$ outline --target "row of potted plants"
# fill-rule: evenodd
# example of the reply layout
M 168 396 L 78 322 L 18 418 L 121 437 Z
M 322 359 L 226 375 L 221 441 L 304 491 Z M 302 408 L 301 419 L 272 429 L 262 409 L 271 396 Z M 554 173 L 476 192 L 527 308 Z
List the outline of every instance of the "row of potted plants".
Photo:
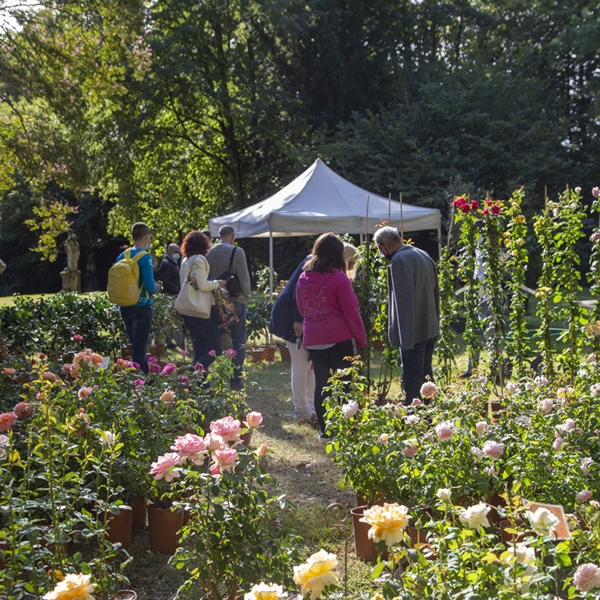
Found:
M 92 576 L 101 598 L 112 598 L 117 589 L 126 583 L 123 570 L 129 559 L 121 543 L 111 542 L 111 524 L 115 515 L 126 512 L 125 505 L 133 505 L 138 498 L 159 499 L 156 482 L 149 472 L 151 457 L 167 452 L 176 436 L 207 429 L 210 423 L 225 415 L 246 415 L 247 409 L 242 392 L 228 389 L 233 370 L 232 351 L 217 358 L 208 374 L 202 370 L 152 363 L 152 372 L 146 377 L 141 376 L 134 364 L 120 358 L 109 369 L 101 355 L 87 349 L 76 354 L 71 362 L 61 365 L 49 363 L 45 354 L 29 360 L 7 354 L 0 366 L 1 393 L 0 432 L 0 555 L 3 565 L 0 575 L 0 595 L 18 599 L 27 593 L 39 596 L 59 583 L 66 573 L 83 572 Z

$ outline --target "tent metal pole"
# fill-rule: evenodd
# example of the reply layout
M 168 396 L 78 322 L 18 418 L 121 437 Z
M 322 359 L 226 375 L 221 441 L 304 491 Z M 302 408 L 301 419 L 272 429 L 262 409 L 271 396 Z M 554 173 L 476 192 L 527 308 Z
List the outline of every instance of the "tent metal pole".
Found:
M 269 231 L 269 285 L 269 289 L 270 299 L 272 302 L 274 293 L 273 280 L 273 263 L 274 259 L 273 244 L 273 233 L 271 229 Z M 269 342 L 272 346 L 273 342 L 273 335 L 274 334 L 270 333 L 269 338 Z

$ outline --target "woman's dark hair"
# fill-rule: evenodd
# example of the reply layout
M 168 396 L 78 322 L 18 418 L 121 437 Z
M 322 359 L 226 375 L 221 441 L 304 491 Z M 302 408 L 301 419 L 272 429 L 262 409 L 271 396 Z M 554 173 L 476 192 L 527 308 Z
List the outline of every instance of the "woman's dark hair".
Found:
M 304 271 L 332 272 L 336 268 L 346 273 L 346 265 L 343 254 L 344 248 L 343 243 L 337 234 L 330 232 L 322 235 L 316 240 L 312 250 L 312 256 L 304 267 Z
M 185 237 L 182 243 L 181 248 L 182 255 L 188 258 L 195 255 L 206 255 L 209 248 L 209 244 L 205 235 L 200 231 L 190 231 Z

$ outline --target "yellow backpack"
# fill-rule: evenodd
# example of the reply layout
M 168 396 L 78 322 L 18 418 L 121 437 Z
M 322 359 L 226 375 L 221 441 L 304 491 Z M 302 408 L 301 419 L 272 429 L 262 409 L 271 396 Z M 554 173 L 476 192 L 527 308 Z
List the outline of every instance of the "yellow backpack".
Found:
M 131 257 L 132 250 L 129 249 L 124 252 L 124 258 L 117 262 L 109 269 L 107 290 L 109 300 L 114 303 L 121 306 L 132 306 L 138 303 L 141 292 L 141 288 L 139 284 L 140 274 L 138 262 L 142 257 L 149 253 L 142 251 Z

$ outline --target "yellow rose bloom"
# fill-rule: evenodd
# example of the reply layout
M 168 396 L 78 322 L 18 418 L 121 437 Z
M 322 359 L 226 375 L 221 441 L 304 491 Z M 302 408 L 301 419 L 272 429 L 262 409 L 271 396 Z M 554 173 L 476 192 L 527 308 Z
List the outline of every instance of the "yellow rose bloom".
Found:
M 377 505 L 365 511 L 363 517 L 359 520 L 367 523 L 372 526 L 369 532 L 369 538 L 377 542 L 384 540 L 387 546 L 391 546 L 401 541 L 404 535 L 404 529 L 408 526 L 408 522 L 410 518 L 407 507 L 396 503 L 392 504 L 384 503 L 383 507 Z
M 43 600 L 95 600 L 91 593 L 95 590 L 97 584 L 91 584 L 91 576 L 82 574 L 67 574 L 63 580 L 58 583 L 54 589 L 43 596 Z
M 524 223 L 526 220 L 524 215 L 516 215 L 514 219 L 515 223 Z
M 301 592 L 304 596 L 310 592 L 312 598 L 317 598 L 327 586 L 337 585 L 340 577 L 332 570 L 337 567 L 338 561 L 336 555 L 328 553 L 324 550 L 321 550 L 309 557 L 307 563 L 294 568 L 294 582 L 301 587 Z
M 281 585 L 273 584 L 270 585 L 263 582 L 253 586 L 250 592 L 244 595 L 244 600 L 281 600 L 285 595 Z

